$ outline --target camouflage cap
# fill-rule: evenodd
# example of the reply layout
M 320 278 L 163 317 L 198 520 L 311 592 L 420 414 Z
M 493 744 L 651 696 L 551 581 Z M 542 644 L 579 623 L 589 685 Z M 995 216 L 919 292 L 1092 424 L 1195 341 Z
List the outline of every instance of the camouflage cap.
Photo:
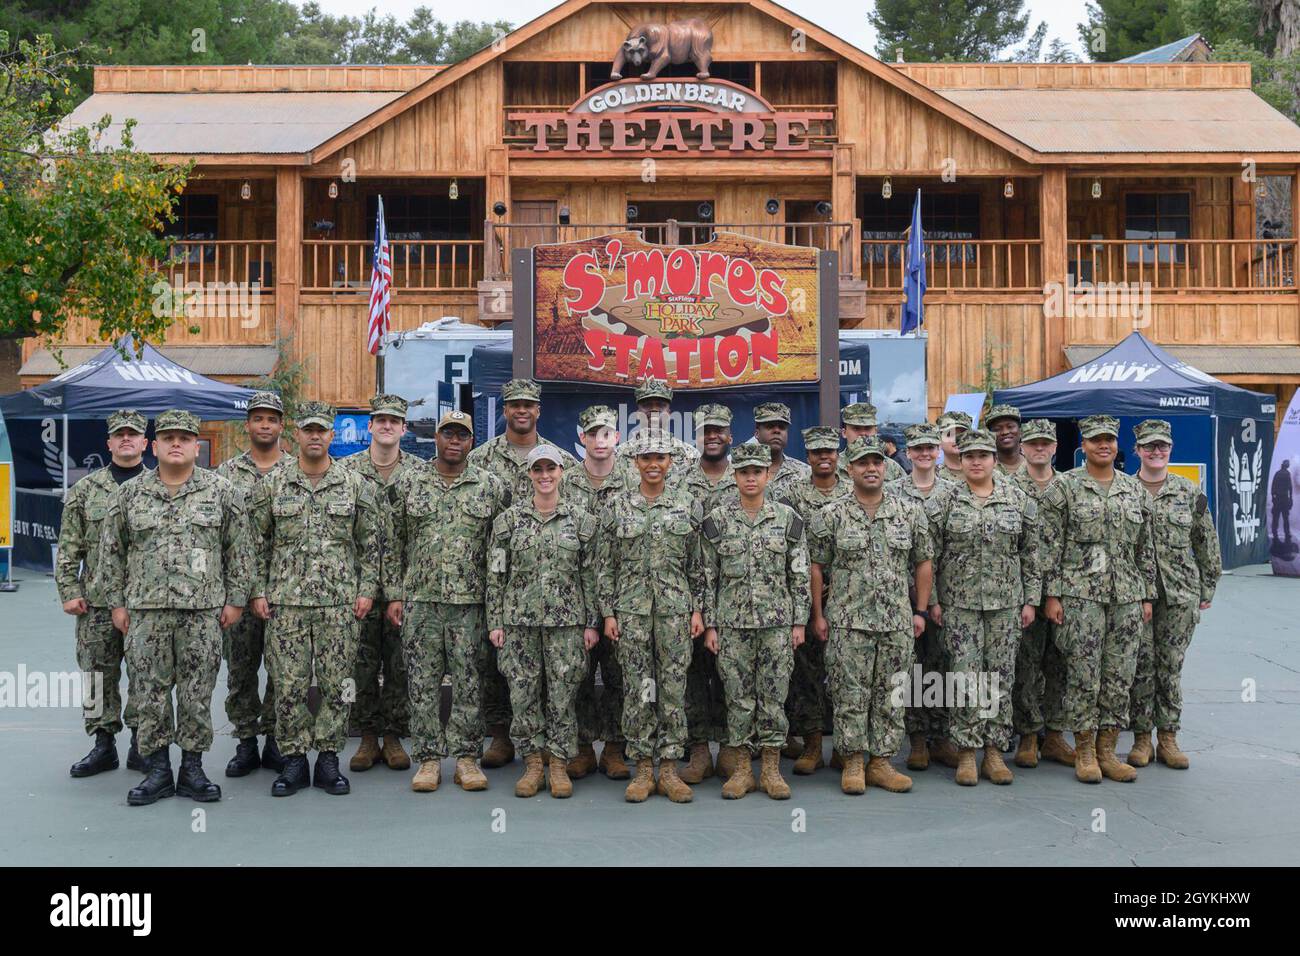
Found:
M 1057 440 L 1055 423 L 1048 419 L 1039 419 L 1028 420 L 1022 424 L 1021 439 L 1022 443 L 1037 440 L 1048 440 L 1053 442 Z
M 1167 420 L 1149 419 L 1143 421 L 1134 427 L 1135 441 L 1138 446 L 1157 442 L 1163 442 L 1172 445 L 1172 430 L 1171 425 Z
M 791 410 L 786 404 L 775 402 L 764 402 L 755 407 L 754 420 L 755 424 L 774 422 L 782 422 L 788 425 L 791 421 Z
M 661 454 L 670 455 L 672 450 L 671 437 L 668 431 L 657 428 L 641 427 L 629 442 L 631 454 L 635 456 L 651 454 Z
M 734 469 L 739 469 L 745 467 L 771 467 L 771 450 L 769 446 L 750 440 L 732 449 L 731 456 L 731 464 Z
M 442 415 L 437 424 L 435 431 L 440 431 L 446 427 L 457 426 L 464 428 L 472 434 L 473 432 L 473 424 L 472 417 L 466 412 L 459 410 L 449 410 Z
M 255 392 L 248 404 L 247 409 L 249 413 L 258 408 L 271 410 L 283 415 L 284 411 L 283 403 L 280 395 L 272 391 L 263 390 Z
M 730 428 L 733 416 L 730 408 L 724 405 L 714 403 L 699 406 L 695 412 L 695 424 L 699 428 L 706 426 L 713 426 Z
M 835 428 L 827 426 L 814 426 L 801 431 L 805 450 L 809 451 L 818 450 L 839 450 L 841 437 L 839 432 Z
M 186 431 L 198 436 L 200 429 L 198 416 L 188 411 L 181 409 L 170 409 L 159 414 L 155 420 L 155 433 L 160 434 L 165 431 Z
M 1109 415 L 1100 414 L 1085 417 L 1079 421 L 1080 436 L 1084 438 L 1092 438 L 1102 435 L 1109 435 L 1117 438 L 1119 434 L 1119 423 L 1117 419 Z
M 888 458 L 887 450 L 878 436 L 866 436 L 850 442 L 846 450 L 847 461 L 852 462 L 869 455 L 873 455 L 883 459 Z
M 656 379 L 647 378 L 640 383 L 634 392 L 634 398 L 637 403 L 651 399 L 660 399 L 671 402 L 673 395 L 672 389 L 664 382 Z
M 859 402 L 850 404 L 842 409 L 841 417 L 843 424 L 863 427 L 874 426 L 878 424 L 876 407 L 869 403 Z
M 371 415 L 384 414 L 406 420 L 408 404 L 406 400 L 396 394 L 379 394 L 370 399 Z
M 973 427 L 973 421 L 969 413 L 953 410 L 942 413 L 938 419 L 936 425 L 940 432 L 948 431 L 953 428 L 968 430 Z
M 527 379 L 513 379 L 508 381 L 502 386 L 501 397 L 503 402 L 516 401 L 528 401 L 540 403 L 541 393 L 541 387 L 537 382 Z
M 617 430 L 618 422 L 618 417 L 614 410 L 605 405 L 594 405 L 586 408 L 579 414 L 578 422 L 580 430 L 585 433 L 597 428 L 606 427 Z
M 526 458 L 526 467 L 530 469 L 537 461 L 546 460 L 553 462 L 558 466 L 563 467 L 563 457 L 560 449 L 556 446 L 545 443 L 539 443 L 529 452 Z
M 995 437 L 988 431 L 984 429 L 973 429 L 964 433 L 956 442 L 958 450 L 960 454 L 977 451 L 985 451 L 995 454 L 997 449 Z
M 140 434 L 146 434 L 147 420 L 144 415 L 132 409 L 123 409 L 111 413 L 107 419 L 107 430 L 110 435 L 121 429 L 130 429 Z
M 333 429 L 336 412 L 335 407 L 325 402 L 313 401 L 299 403 L 296 419 L 296 425 L 300 428 L 313 424 L 329 429 Z
M 985 417 L 985 425 L 989 426 L 998 419 L 1009 418 L 1019 422 L 1021 421 L 1021 415 L 1018 408 L 1008 404 L 1001 404 L 992 406 Z
M 904 430 L 907 448 L 930 445 L 937 446 L 941 444 L 939 430 L 936 426 L 927 422 L 907 426 Z

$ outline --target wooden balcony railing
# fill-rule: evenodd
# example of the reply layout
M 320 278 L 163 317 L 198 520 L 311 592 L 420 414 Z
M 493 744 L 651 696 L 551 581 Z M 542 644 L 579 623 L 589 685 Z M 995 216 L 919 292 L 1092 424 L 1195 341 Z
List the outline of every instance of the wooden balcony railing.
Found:
M 476 291 L 478 282 L 484 277 L 484 240 L 392 240 L 389 247 L 392 260 L 392 289 L 409 291 Z M 371 282 L 373 242 L 369 240 L 305 240 L 302 245 L 304 258 L 302 292 L 343 292 L 368 290 Z
M 933 239 L 924 241 L 928 291 L 969 291 L 1042 292 L 1042 241 L 1037 239 L 959 240 Z M 862 239 L 861 244 L 861 276 L 869 289 L 902 290 L 906 263 L 906 240 Z
M 173 287 L 198 283 L 206 287 L 208 283 L 240 283 L 260 285 L 262 291 L 273 292 L 275 245 L 274 240 L 178 240 L 171 243 L 171 261 L 169 265 L 158 263 L 158 268 L 168 276 Z
M 1171 239 L 1152 242 L 1139 240 L 1071 240 L 1068 247 L 1069 269 L 1074 284 L 1081 285 L 1104 282 L 1149 284 L 1152 291 L 1205 292 L 1294 292 L 1296 288 L 1295 272 L 1297 239 L 1254 240 L 1250 239 Z

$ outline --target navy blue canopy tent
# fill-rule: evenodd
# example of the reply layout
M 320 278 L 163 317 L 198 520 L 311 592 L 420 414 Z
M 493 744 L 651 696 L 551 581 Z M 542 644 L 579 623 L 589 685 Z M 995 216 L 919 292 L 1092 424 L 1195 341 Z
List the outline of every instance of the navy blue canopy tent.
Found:
M 1214 511 L 1226 568 L 1267 560 L 1267 537 L 1262 534 L 1264 497 L 1263 476 L 1267 474 L 1273 445 L 1276 399 L 1273 395 L 1253 392 L 1221 381 L 1166 352 L 1135 331 L 1110 350 L 1077 367 L 1044 380 L 1019 387 L 994 391 L 994 403 L 1016 405 L 1023 419 L 1075 420 L 1093 414 L 1109 414 L 1121 420 L 1120 448 L 1125 453 L 1124 470 L 1135 474 L 1141 462 L 1133 451 L 1132 426 L 1146 418 L 1165 418 L 1172 424 L 1174 445 L 1170 469 L 1200 482 Z M 1070 466 L 1058 451 L 1058 467 Z M 1068 451 L 1062 430 L 1061 451 Z

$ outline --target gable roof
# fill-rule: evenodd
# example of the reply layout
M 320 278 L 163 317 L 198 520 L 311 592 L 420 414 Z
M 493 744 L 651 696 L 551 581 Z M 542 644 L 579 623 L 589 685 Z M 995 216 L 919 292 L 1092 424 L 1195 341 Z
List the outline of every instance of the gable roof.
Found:
M 1176 62 L 1187 59 L 1195 53 L 1194 48 L 1198 42 L 1208 53 L 1211 49 L 1209 44 L 1200 33 L 1196 33 L 1191 35 L 1149 50 L 1116 61 L 1123 63 L 1163 63 Z

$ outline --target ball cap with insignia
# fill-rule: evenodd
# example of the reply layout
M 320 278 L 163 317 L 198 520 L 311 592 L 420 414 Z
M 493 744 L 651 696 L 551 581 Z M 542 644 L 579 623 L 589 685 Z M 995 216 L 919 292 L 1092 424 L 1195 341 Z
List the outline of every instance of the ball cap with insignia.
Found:
M 629 442 L 631 453 L 636 456 L 652 454 L 672 454 L 671 435 L 664 429 L 642 427 Z
M 200 421 L 197 415 L 182 409 L 170 409 L 159 414 L 155 420 L 155 433 L 160 434 L 166 431 L 183 431 L 198 435 L 200 431 Z
M 769 446 L 750 440 L 732 449 L 731 456 L 731 464 L 733 468 L 738 469 L 745 467 L 771 467 L 771 450 Z
M 442 415 L 437 424 L 435 431 L 440 431 L 446 427 L 455 426 L 463 428 L 473 434 L 473 423 L 472 418 L 468 413 L 458 410 L 449 410 Z
M 1101 414 L 1086 417 L 1080 420 L 1079 425 L 1080 434 L 1084 438 L 1092 438 L 1103 435 L 1109 435 L 1117 438 L 1119 434 L 1119 423 L 1117 419 L 1108 415 Z
M 846 450 L 847 461 L 853 462 L 866 456 L 871 455 L 884 459 L 888 457 L 887 451 L 883 443 L 878 436 L 869 436 L 856 439 L 849 444 Z
M 333 429 L 336 413 L 336 408 L 328 403 L 316 401 L 307 401 L 299 404 L 296 417 L 296 426 L 302 428 L 313 424 L 328 429 Z
M 284 409 L 280 395 L 272 391 L 261 390 L 254 393 L 248 404 L 247 409 L 249 413 L 258 408 L 271 410 L 283 415 Z
M 995 437 L 988 431 L 983 429 L 973 429 L 964 433 L 956 442 L 959 453 L 964 454 L 968 452 L 985 451 L 995 454 L 997 449 Z
M 373 397 L 370 401 L 372 415 L 383 414 L 406 420 L 408 404 L 406 400 L 396 394 L 380 394 Z
M 922 446 L 937 446 L 941 444 L 939 430 L 936 426 L 927 422 L 907 426 L 904 430 L 907 448 Z
M 754 424 L 773 422 L 782 422 L 788 425 L 791 421 L 791 410 L 786 404 L 777 402 L 767 402 L 757 405 L 754 411 Z
M 503 402 L 516 401 L 527 401 L 540 403 L 541 397 L 541 387 L 537 382 L 527 379 L 513 379 L 508 381 L 502 386 L 501 395 Z
M 530 469 L 538 461 L 545 460 L 553 462 L 558 466 L 563 467 L 563 459 L 560 449 L 554 445 L 539 443 L 528 454 L 526 460 L 526 467 Z
M 841 437 L 838 430 L 829 426 L 815 426 L 801 430 L 804 446 L 807 451 L 820 450 L 839 450 Z
M 733 418 L 731 410 L 727 406 L 720 404 L 712 403 L 699 406 L 695 413 L 695 420 L 697 427 L 713 426 L 729 428 Z
M 967 431 L 974 425 L 970 414 L 960 411 L 953 410 L 942 413 L 937 421 L 937 426 L 941 433 L 956 427 Z
M 841 417 L 843 424 L 861 427 L 870 427 L 878 424 L 876 407 L 869 403 L 859 402 L 850 404 L 842 409 Z
M 637 403 L 652 399 L 661 399 L 671 402 L 673 395 L 672 389 L 664 382 L 656 379 L 645 379 L 637 387 L 634 394 L 634 398 Z
M 1001 404 L 991 407 L 985 418 L 985 423 L 986 427 L 990 426 L 997 420 L 1006 418 L 1013 419 L 1019 423 L 1021 420 L 1021 414 L 1017 407 L 1007 404 Z
M 584 433 L 603 427 L 617 429 L 618 423 L 618 417 L 613 409 L 605 405 L 594 405 L 586 408 L 580 413 L 578 421 L 580 430 Z
M 1167 420 L 1149 419 L 1141 422 L 1134 427 L 1135 441 L 1138 446 L 1157 442 L 1163 442 L 1172 445 L 1172 430 L 1171 425 Z
M 121 429 L 130 429 L 140 434 L 144 434 L 147 426 L 147 420 L 144 415 L 132 409 L 123 409 L 111 413 L 107 419 L 107 428 L 110 435 Z
M 1027 442 L 1037 440 L 1057 441 L 1057 436 L 1055 423 L 1048 419 L 1031 419 L 1023 424 L 1021 434 L 1021 442 Z

